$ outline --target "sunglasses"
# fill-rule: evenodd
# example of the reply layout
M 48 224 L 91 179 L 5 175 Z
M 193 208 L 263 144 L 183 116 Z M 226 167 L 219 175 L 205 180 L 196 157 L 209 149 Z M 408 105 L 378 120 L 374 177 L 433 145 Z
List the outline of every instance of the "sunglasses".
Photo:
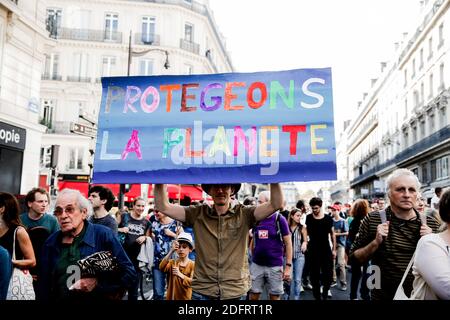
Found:
M 54 215 L 57 216 L 59 216 L 63 214 L 63 212 L 66 212 L 68 214 L 73 214 L 77 208 L 69 205 L 64 208 L 62 207 L 55 207 L 54 211 Z

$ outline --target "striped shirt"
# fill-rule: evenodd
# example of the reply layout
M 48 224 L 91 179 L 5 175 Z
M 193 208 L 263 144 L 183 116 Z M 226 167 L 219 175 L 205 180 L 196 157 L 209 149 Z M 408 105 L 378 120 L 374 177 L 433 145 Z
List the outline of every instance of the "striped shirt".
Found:
M 292 233 L 291 232 L 293 251 L 293 259 L 297 259 L 304 255 L 303 254 L 301 250 L 302 240 L 302 236 L 301 232 L 303 227 L 302 225 L 297 225 Z
M 418 242 L 420 238 L 420 232 L 421 222 L 419 214 L 416 211 L 416 218 L 409 220 L 404 220 L 396 217 L 389 206 L 386 210 L 386 217 L 389 222 L 389 231 L 388 235 L 377 249 L 372 257 L 371 264 L 380 267 L 381 276 L 381 289 L 371 289 L 372 300 L 392 300 L 403 275 L 415 251 Z M 356 238 L 351 249 L 351 255 L 357 250 L 366 246 L 375 239 L 378 225 L 382 223 L 379 212 L 375 211 L 368 214 L 362 221 Z M 412 290 L 413 276 L 410 272 L 405 281 L 403 286 L 405 293 L 409 296 Z M 439 227 L 439 222 L 432 217 L 427 216 L 427 225 L 436 233 Z

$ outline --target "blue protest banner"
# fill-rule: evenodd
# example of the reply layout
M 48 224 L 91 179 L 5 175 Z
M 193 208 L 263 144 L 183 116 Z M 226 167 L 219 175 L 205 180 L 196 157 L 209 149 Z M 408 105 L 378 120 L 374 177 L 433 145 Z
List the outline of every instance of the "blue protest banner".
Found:
M 179 76 L 118 77 L 102 78 L 103 92 L 98 124 L 98 132 L 93 175 L 93 183 L 230 183 L 245 182 L 264 183 L 290 181 L 336 180 L 336 158 L 334 129 L 331 68 L 269 72 Z

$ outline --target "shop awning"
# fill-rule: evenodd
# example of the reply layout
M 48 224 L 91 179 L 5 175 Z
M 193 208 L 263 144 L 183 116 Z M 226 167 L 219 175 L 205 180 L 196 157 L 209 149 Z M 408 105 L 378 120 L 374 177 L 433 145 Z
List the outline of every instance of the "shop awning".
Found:
M 168 184 L 167 187 L 168 193 L 168 197 L 171 199 L 180 199 L 180 200 L 186 197 L 190 197 L 192 201 L 202 200 L 203 198 L 203 192 L 202 188 L 198 185 L 186 185 Z M 149 196 L 151 193 L 151 197 L 153 197 L 153 194 L 152 185 L 149 185 Z
M 58 181 L 58 187 L 60 191 L 64 189 L 74 189 L 79 190 L 86 198 L 88 195 L 88 182 L 78 182 L 62 181 Z M 137 197 L 141 196 L 141 184 L 132 184 L 129 192 L 125 193 L 125 201 L 133 201 Z M 100 184 L 103 186 L 110 189 L 117 198 L 119 194 L 120 184 Z

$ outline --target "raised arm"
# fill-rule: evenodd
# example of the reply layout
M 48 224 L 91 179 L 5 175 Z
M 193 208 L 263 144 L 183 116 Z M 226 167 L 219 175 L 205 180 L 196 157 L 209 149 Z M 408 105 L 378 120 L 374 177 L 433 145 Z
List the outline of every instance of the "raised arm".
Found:
M 264 219 L 273 213 L 282 208 L 284 199 L 280 184 L 278 183 L 271 183 L 270 186 L 270 201 L 263 204 L 258 205 L 255 210 L 254 214 L 256 221 L 260 221 Z
M 179 221 L 184 222 L 186 217 L 184 208 L 180 205 L 170 204 L 167 196 L 166 185 L 164 184 L 155 184 L 154 192 L 155 202 L 155 209 L 174 219 Z

